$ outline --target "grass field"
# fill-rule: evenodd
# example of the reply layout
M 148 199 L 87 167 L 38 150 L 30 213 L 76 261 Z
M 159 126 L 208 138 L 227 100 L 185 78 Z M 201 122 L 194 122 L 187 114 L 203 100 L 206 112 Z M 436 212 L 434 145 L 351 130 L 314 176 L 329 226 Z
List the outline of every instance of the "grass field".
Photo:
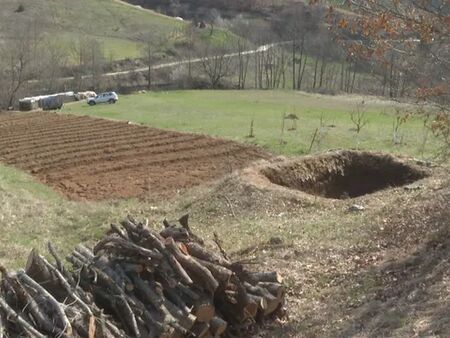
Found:
M 71 50 L 82 39 L 94 39 L 101 43 L 105 56 L 109 60 L 115 60 L 140 57 L 143 46 L 142 41 L 148 38 L 149 34 L 156 44 L 160 40 L 167 41 L 167 48 L 171 47 L 171 43 L 182 40 L 184 35 L 183 30 L 186 23 L 150 10 L 140 8 L 115 0 L 79 0 L 75 1 L 65 0 L 37 0 L 24 3 L 18 0 L 4 0 L 0 9 L 0 39 L 16 39 L 22 37 L 24 30 L 43 37 L 51 41 L 56 41 L 67 50 Z M 234 35 L 220 29 L 216 29 L 211 37 L 204 31 L 198 33 L 200 38 L 221 41 L 226 38 L 234 39 Z M 24 7 L 24 12 L 15 12 L 21 3 Z
M 80 38 L 94 38 L 103 43 L 106 56 L 112 55 L 114 59 L 138 56 L 139 47 L 138 40 L 142 34 L 152 33 L 156 39 L 163 36 L 168 36 L 181 29 L 184 24 L 172 18 L 161 15 L 155 12 L 139 9 L 114 0 L 79 0 L 75 1 L 65 0 L 51 1 L 39 0 L 23 3 L 24 11 L 19 13 L 15 12 L 21 2 L 14 0 L 7 0 L 2 2 L 2 7 L 0 11 L 0 37 L 15 38 L 16 34 L 20 34 L 20 30 L 11 30 L 12 27 L 26 27 L 30 30 L 35 28 L 40 31 L 48 32 L 49 38 L 61 40 L 64 45 Z
M 207 134 L 230 138 L 238 141 L 256 143 L 276 153 L 287 155 L 300 155 L 308 152 L 315 131 L 319 127 L 318 142 L 313 143 L 312 152 L 340 148 L 356 148 L 389 152 L 414 156 L 420 156 L 425 131 L 422 120 L 418 118 L 410 118 L 400 129 L 399 135 L 400 144 L 393 144 L 393 135 L 394 107 L 399 106 L 391 102 L 365 98 L 365 108 L 368 122 L 359 135 L 353 130 L 354 126 L 350 118 L 350 112 L 354 111 L 363 98 L 354 96 L 327 96 L 287 91 L 186 91 L 156 92 L 123 96 L 116 105 L 99 105 L 92 108 L 85 103 L 65 105 L 63 112 L 88 115 L 121 120 L 127 120 L 162 128 Z M 298 115 L 297 130 L 291 130 L 293 122 L 285 119 L 285 130 L 282 137 L 281 132 L 283 122 L 282 115 L 292 113 Z M 425 148 L 425 157 L 431 156 L 436 148 L 436 141 L 430 136 Z M 248 138 L 251 120 L 254 120 L 254 138 Z M 400 106 L 403 111 L 409 110 L 407 106 Z
M 71 202 L 45 185 L 37 182 L 34 178 L 14 168 L 0 165 L 0 226 L 2 230 L 2 235 L 0 249 L 0 264 L 9 267 L 22 267 L 31 248 L 36 248 L 42 252 L 46 251 L 46 244 L 49 240 L 65 253 L 82 241 L 90 241 L 101 236 L 110 222 L 118 222 L 128 213 L 137 215 L 143 213 L 149 216 L 156 213 L 150 204 L 131 199 L 113 202 Z

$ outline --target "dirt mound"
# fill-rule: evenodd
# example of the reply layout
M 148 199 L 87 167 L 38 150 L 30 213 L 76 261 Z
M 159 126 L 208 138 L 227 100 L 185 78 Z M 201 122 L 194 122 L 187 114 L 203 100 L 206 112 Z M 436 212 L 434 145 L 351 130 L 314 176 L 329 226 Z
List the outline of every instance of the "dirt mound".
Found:
M 309 156 L 297 160 L 287 161 L 274 166 L 268 166 L 260 171 L 273 183 L 285 187 L 300 190 L 313 195 L 336 199 L 352 198 L 372 193 L 386 188 L 402 186 L 413 182 L 426 176 L 425 172 L 389 155 L 364 152 L 346 151 L 334 152 L 316 156 Z
M 431 176 L 433 169 L 417 164 L 412 160 L 398 158 L 387 154 L 356 151 L 331 151 L 322 154 L 293 158 L 278 157 L 267 160 L 260 160 L 245 168 L 225 177 L 206 191 L 202 190 L 187 197 L 188 202 L 182 201 L 187 206 L 181 210 L 197 210 L 199 215 L 205 214 L 228 215 L 249 213 L 257 215 L 262 213 L 266 215 L 275 215 L 289 213 L 303 213 L 305 208 L 317 207 L 328 208 L 342 207 L 342 203 L 353 203 L 358 198 L 358 203 L 371 204 L 386 194 L 398 193 L 402 194 L 402 187 L 414 189 L 415 181 Z
M 168 131 L 120 122 L 81 116 L 62 115 L 41 112 L 24 114 L 7 114 L 0 116 L 0 161 L 27 171 L 72 199 L 90 199 L 95 200 L 151 196 L 164 194 L 170 195 L 184 189 L 217 179 L 234 170 L 244 167 L 254 160 L 271 157 L 268 153 L 258 148 L 240 144 L 231 141 L 198 135 Z

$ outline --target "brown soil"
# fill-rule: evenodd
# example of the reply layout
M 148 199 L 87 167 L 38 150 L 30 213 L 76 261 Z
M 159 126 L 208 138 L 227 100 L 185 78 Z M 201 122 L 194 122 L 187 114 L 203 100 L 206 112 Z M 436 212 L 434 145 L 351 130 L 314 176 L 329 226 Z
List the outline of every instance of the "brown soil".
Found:
M 211 230 L 211 224 L 225 244 L 225 248 L 238 260 L 260 265 L 263 270 L 277 269 L 285 278 L 288 292 L 287 307 L 289 317 L 257 333 L 258 337 L 450 337 L 450 169 L 409 159 L 393 157 L 374 153 L 346 151 L 337 151 L 314 156 L 287 159 L 282 157 L 261 161 L 225 178 L 207 191 L 200 192 L 190 201 L 180 204 L 179 214 L 190 212 L 193 219 L 202 223 L 201 229 Z M 401 182 L 371 193 L 348 199 L 332 199 L 272 183 L 266 174 L 270 169 L 289 177 L 287 168 L 296 166 L 305 169 L 304 176 L 312 179 L 327 168 L 333 172 L 332 167 L 354 157 L 363 158 L 370 164 L 387 163 L 399 173 L 421 173 L 426 177 L 412 184 L 400 187 Z M 363 206 L 361 211 L 349 210 L 355 204 Z
M 368 205 L 383 199 L 383 195 L 397 193 L 406 190 L 415 190 L 415 186 L 424 184 L 421 180 L 431 176 L 434 171 L 426 165 L 411 159 L 394 157 L 388 154 L 358 151 L 330 151 L 322 154 L 288 158 L 281 156 L 258 161 L 221 179 L 207 191 L 190 191 L 191 196 L 186 197 L 189 209 L 200 210 L 200 214 L 207 211 L 210 216 L 228 215 L 244 213 L 272 215 L 290 213 L 303 213 L 305 208 L 313 208 L 320 207 L 323 211 L 343 207 L 347 208 L 354 204 Z
M 285 187 L 304 191 L 310 194 L 328 198 L 339 199 L 352 198 L 372 193 L 386 188 L 403 186 L 425 177 L 426 173 L 422 170 L 414 167 L 390 155 L 365 152 L 349 151 L 341 151 L 328 153 L 318 156 L 309 156 L 280 163 L 274 166 L 269 166 L 261 170 L 262 174 L 266 176 L 272 183 Z
M 271 157 L 269 154 L 257 148 L 240 144 L 230 141 L 205 136 L 167 131 L 126 123 L 86 117 L 37 112 L 25 114 L 12 113 L 0 116 L 0 161 L 27 171 L 70 198 L 95 200 L 151 196 L 165 194 L 169 195 L 193 186 L 217 179 L 258 159 Z

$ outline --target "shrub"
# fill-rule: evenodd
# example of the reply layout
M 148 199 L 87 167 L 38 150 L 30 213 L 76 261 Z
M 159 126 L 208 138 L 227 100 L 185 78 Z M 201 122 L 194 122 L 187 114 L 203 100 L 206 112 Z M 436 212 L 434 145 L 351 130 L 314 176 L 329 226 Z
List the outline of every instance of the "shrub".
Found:
M 15 11 L 16 13 L 20 13 L 25 11 L 25 8 L 23 4 L 20 4 L 16 10 Z

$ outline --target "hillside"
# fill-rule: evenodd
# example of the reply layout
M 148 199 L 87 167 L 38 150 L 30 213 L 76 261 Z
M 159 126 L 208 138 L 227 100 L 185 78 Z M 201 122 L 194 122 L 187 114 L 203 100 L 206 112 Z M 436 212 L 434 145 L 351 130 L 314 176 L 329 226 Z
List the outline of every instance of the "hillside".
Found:
M 4 39 L 17 39 L 23 30 L 34 30 L 44 33 L 68 47 L 75 41 L 81 38 L 95 38 L 101 41 L 105 50 L 105 55 L 117 59 L 128 57 L 136 57 L 139 53 L 139 40 L 142 35 L 151 32 L 156 39 L 160 36 L 166 36 L 181 28 L 183 23 L 172 18 L 147 10 L 140 9 L 115 0 L 36 0 L 28 2 L 16 0 L 4 0 L 0 9 L 0 36 Z M 23 12 L 18 8 L 23 5 Z
M 143 220 L 148 217 L 150 225 L 157 227 L 165 217 L 170 220 L 186 213 L 191 215 L 193 230 L 204 238 L 211 240 L 211 233 L 216 232 L 225 250 L 236 260 L 251 263 L 251 267 L 258 269 L 277 269 L 285 277 L 289 318 L 268 326 L 258 337 L 449 337 L 449 233 L 450 187 L 448 167 L 419 167 L 432 175 L 413 184 L 403 187 L 389 188 L 355 198 L 329 199 L 272 183 L 262 177 L 260 167 L 276 168 L 281 159 L 275 158 L 227 176 L 210 186 L 202 185 L 190 191 L 179 193 L 175 198 L 133 199 L 106 201 L 71 201 L 16 168 L 0 165 L 0 223 L 3 233 L 0 249 L 0 264 L 9 268 L 22 266 L 32 246 L 44 252 L 45 241 L 50 240 L 65 257 L 79 241 L 90 247 L 100 238 L 110 223 L 128 214 Z M 310 166 L 311 174 L 320 173 L 319 168 L 330 169 L 322 156 Z M 1 125 L 8 131 L 13 121 L 5 114 Z M 172 162 L 167 168 L 167 177 L 179 175 L 181 171 L 171 175 L 170 170 L 177 162 Z M 411 167 L 418 168 L 418 161 L 407 161 Z M 352 211 L 353 204 L 363 206 L 359 211 Z M 33 137 L 29 132 L 20 137 L 29 138 Z M 121 134 L 116 134 L 116 141 L 120 143 Z M 66 154 L 78 158 L 77 152 Z M 73 129 L 72 134 L 83 131 Z
M 165 13 L 170 15 L 209 21 L 218 15 L 227 18 L 232 18 L 240 14 L 246 14 L 251 17 L 261 17 L 270 18 L 278 11 L 308 2 L 304 0 L 210 0 L 182 0 L 176 1 L 154 0 L 124 0 L 132 4 L 155 10 L 161 13 Z M 319 5 L 327 6 L 331 5 L 337 7 L 342 7 L 344 1 L 336 0 L 319 1 Z

